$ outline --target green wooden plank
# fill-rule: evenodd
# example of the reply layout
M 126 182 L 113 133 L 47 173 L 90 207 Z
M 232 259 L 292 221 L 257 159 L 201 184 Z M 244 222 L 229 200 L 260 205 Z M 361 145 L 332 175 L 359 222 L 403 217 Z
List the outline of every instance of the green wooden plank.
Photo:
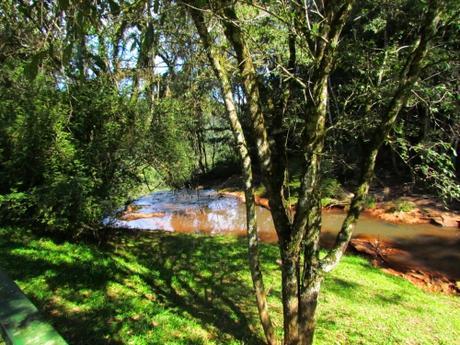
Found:
M 42 319 L 37 309 L 29 299 L 25 296 L 17 285 L 2 272 L 0 270 L 0 328 L 7 344 L 12 345 L 67 345 L 66 341 L 55 331 L 53 327 Z

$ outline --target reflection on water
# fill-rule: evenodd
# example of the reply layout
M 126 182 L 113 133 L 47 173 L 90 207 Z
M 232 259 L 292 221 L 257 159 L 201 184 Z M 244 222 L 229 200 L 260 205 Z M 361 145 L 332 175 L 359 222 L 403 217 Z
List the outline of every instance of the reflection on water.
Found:
M 120 227 L 126 227 L 136 229 L 173 231 L 188 233 L 221 234 L 230 234 L 241 236 L 246 234 L 246 219 L 244 203 L 234 196 L 221 195 L 212 190 L 183 190 L 181 191 L 165 191 L 153 193 L 138 199 L 133 203 L 140 208 L 135 212 L 144 213 L 153 213 L 156 217 L 128 220 L 113 219 L 113 225 Z M 420 225 L 392 224 L 362 215 L 358 222 L 354 231 L 354 236 L 362 235 L 376 237 L 396 243 L 403 249 L 410 251 L 414 260 L 425 265 L 429 265 L 434 269 L 443 271 L 456 279 L 460 279 L 460 232 L 456 229 L 441 228 L 428 224 Z M 323 212 L 322 240 L 324 245 L 332 243 L 338 231 L 345 216 L 343 212 L 335 211 Z M 276 242 L 277 238 L 270 212 L 262 207 L 257 207 L 258 234 L 261 240 L 267 242 Z
M 246 229 L 245 225 L 246 219 L 244 204 L 237 198 L 232 196 L 223 196 L 212 190 L 183 190 L 179 191 L 165 191 L 153 193 L 138 199 L 133 204 L 139 207 L 138 213 L 157 213 L 155 217 L 131 220 L 114 220 L 114 226 L 133 228 L 137 229 L 174 231 L 183 232 L 196 232 L 212 234 L 225 233 L 244 233 Z M 273 225 L 269 211 L 258 207 L 257 212 L 260 231 L 274 234 Z
M 244 234 L 246 230 L 246 217 L 244 203 L 234 196 L 222 195 L 213 190 L 181 190 L 156 192 L 138 199 L 133 204 L 139 207 L 138 213 L 156 213 L 156 217 L 132 220 L 115 220 L 115 226 L 132 228 L 137 229 L 175 231 L 181 232 L 214 234 L 223 233 Z M 362 215 L 357 224 L 354 234 L 380 236 L 387 239 L 400 239 L 431 235 L 460 238 L 460 232 L 455 229 L 444 229 L 428 224 L 421 225 L 397 224 L 388 223 Z M 263 240 L 276 241 L 276 236 L 270 212 L 262 207 L 257 207 L 257 217 L 259 233 Z M 338 231 L 345 216 L 343 212 L 333 211 L 323 212 L 323 232 L 332 234 Z

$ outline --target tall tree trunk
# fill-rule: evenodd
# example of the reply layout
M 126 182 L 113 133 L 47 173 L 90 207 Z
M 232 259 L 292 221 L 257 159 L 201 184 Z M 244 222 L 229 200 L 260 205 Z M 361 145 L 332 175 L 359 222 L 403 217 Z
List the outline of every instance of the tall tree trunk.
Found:
M 318 272 L 319 254 L 320 247 L 319 243 L 322 219 L 321 212 L 321 197 L 320 192 L 321 166 L 326 130 L 325 126 L 329 105 L 328 83 L 335 61 L 335 53 L 342 30 L 351 12 L 353 0 L 341 2 L 332 1 L 327 4 L 324 10 L 325 20 L 321 28 L 321 38 L 307 45 L 315 48 L 311 51 L 315 59 L 315 68 L 311 77 L 313 85 L 310 91 L 310 99 L 307 105 L 304 145 L 305 167 L 301 183 L 301 190 L 294 220 L 292 238 L 295 244 L 303 254 L 303 264 L 300 268 L 299 287 L 299 344 L 312 345 L 315 328 L 315 315 L 322 277 Z M 306 11 L 301 11 L 301 16 L 305 15 Z M 311 39 L 308 37 L 307 42 Z
M 203 15 L 200 11 L 194 7 L 190 7 L 189 11 L 193 19 L 210 61 L 213 67 L 216 76 L 220 83 L 221 91 L 224 98 L 227 113 L 242 165 L 242 171 L 244 183 L 248 240 L 248 248 L 249 264 L 260 318 L 268 345 L 272 345 L 276 344 L 276 340 L 273 326 L 269 315 L 268 306 L 259 257 L 256 213 L 253 186 L 252 167 L 251 160 L 241 124 L 239 121 L 236 108 L 233 99 L 233 94 L 229 75 L 224 65 L 223 58 L 212 46 Z

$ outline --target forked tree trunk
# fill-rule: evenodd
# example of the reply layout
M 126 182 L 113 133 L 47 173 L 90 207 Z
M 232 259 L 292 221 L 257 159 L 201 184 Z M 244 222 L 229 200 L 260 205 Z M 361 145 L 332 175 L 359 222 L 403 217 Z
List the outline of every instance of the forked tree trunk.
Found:
M 249 108 L 252 133 L 255 137 L 257 153 L 260 161 L 262 176 L 269 195 L 271 210 L 278 236 L 282 265 L 282 290 L 285 345 L 310 345 L 313 341 L 315 326 L 314 317 L 323 276 L 337 265 L 348 244 L 356 221 L 362 209 L 363 201 L 367 194 L 373 174 L 377 153 L 392 127 L 401 108 L 406 104 L 409 92 L 417 79 L 421 68 L 421 62 L 427 51 L 429 42 L 435 34 L 439 13 L 439 1 L 432 0 L 416 47 L 408 59 L 398 85 L 383 117 L 381 126 L 368 136 L 372 139 L 367 153 L 363 160 L 362 177 L 334 246 L 323 259 L 319 260 L 319 236 L 321 225 L 321 211 L 319 185 L 322 152 L 324 143 L 328 96 L 327 81 L 334 65 L 334 55 L 341 31 L 350 13 L 353 0 L 326 2 L 324 19 L 320 26 L 320 36 L 314 43 L 306 30 L 306 41 L 312 52 L 316 62 L 315 70 L 310 81 L 313 86 L 310 110 L 305 120 L 305 132 L 304 151 L 306 162 L 295 218 L 291 221 L 283 193 L 283 187 L 280 183 L 282 170 L 275 169 L 268 138 L 264 120 L 256 72 L 251 55 L 243 37 L 233 5 L 229 2 L 219 8 L 225 35 L 235 52 Z M 228 75 L 218 59 L 223 57 L 214 51 L 200 12 L 192 10 L 192 14 L 221 85 L 230 119 L 236 118 Z M 250 224 L 249 217 L 253 211 L 252 179 L 249 158 L 242 130 L 232 124 L 244 168 L 247 200 L 249 251 L 253 258 L 258 258 L 256 249 L 257 237 L 255 226 Z M 269 342 L 270 338 L 266 321 L 263 316 L 265 296 L 261 285 L 262 294 L 258 292 L 257 282 L 261 282 L 259 263 L 249 259 L 262 322 Z M 305 4 L 299 1 L 300 8 Z

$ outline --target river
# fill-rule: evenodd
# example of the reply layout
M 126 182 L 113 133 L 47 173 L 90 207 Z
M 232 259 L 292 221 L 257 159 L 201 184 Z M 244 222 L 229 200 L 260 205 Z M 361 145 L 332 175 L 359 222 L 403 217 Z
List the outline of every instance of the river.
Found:
M 213 190 L 181 190 L 156 192 L 138 199 L 133 202 L 136 208 L 135 214 L 140 214 L 148 217 L 138 219 L 128 220 L 114 219 L 113 226 L 146 230 L 159 230 L 186 233 L 198 233 L 210 235 L 223 234 L 242 236 L 246 235 L 245 220 L 245 206 L 237 197 L 222 195 Z M 358 221 L 353 236 L 369 236 L 397 244 L 399 248 L 409 251 L 411 255 L 410 259 L 420 265 L 427 266 L 432 270 L 441 272 L 455 280 L 460 280 L 460 231 L 455 228 L 442 228 L 428 224 L 416 225 L 387 223 L 363 214 Z M 326 246 L 332 242 L 345 216 L 342 211 L 323 211 L 322 240 Z M 270 212 L 265 208 L 257 207 L 258 232 L 261 241 L 272 243 L 277 241 L 277 237 Z

